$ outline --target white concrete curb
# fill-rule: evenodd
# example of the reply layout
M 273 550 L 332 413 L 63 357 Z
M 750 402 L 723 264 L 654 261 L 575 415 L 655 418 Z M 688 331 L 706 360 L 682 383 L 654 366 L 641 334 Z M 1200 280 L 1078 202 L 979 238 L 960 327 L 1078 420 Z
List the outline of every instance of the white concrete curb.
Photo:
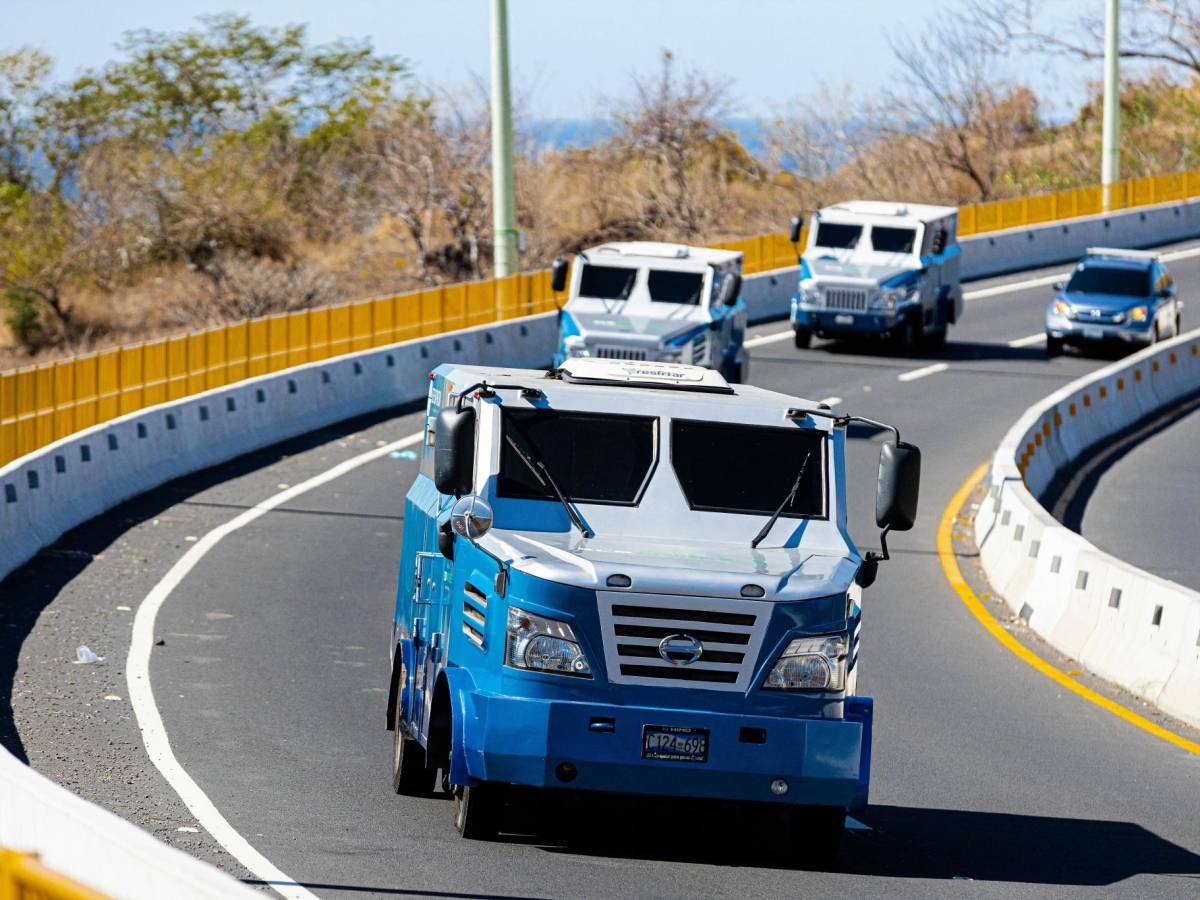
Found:
M 993 587 L 1032 629 L 1061 651 L 1098 674 L 1186 722 L 1200 727 L 1200 593 L 1143 571 L 1097 549 L 1085 539 L 1058 523 L 1037 499 L 1059 473 L 1070 468 L 1082 454 L 1144 418 L 1200 390 L 1200 334 L 1200 329 L 1147 349 L 1074 382 L 1030 408 L 1005 436 L 993 459 L 987 481 L 989 492 L 976 515 L 975 530 L 982 565 Z

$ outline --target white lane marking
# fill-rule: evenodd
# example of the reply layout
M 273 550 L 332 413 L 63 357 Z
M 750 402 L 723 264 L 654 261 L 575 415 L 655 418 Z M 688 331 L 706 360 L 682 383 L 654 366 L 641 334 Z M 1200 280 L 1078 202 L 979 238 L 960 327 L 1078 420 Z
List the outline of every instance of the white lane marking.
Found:
M 780 332 L 753 338 L 745 341 L 743 347 L 751 348 L 781 341 L 788 339 L 793 335 L 793 331 L 789 330 L 788 331 Z
M 1019 348 L 1037 345 L 1044 342 L 1046 337 L 1045 332 L 1035 334 L 1008 341 L 1007 346 L 1011 348 Z
M 149 672 L 150 658 L 154 640 L 156 616 L 165 601 L 187 575 L 223 538 L 253 522 L 270 511 L 365 464 L 422 441 L 424 433 L 417 433 L 351 458 L 299 484 L 278 492 L 207 533 L 186 552 L 150 591 L 137 609 L 126 667 L 130 702 L 135 712 L 149 758 L 186 805 L 200 825 L 257 878 L 269 883 L 287 900 L 318 900 L 315 895 L 298 884 L 274 865 L 233 828 L 174 755 L 163 720 L 156 705 Z
M 843 402 L 843 398 L 838 396 L 831 396 L 818 401 L 818 403 L 833 407 Z
M 944 363 L 936 363 L 914 370 L 908 371 L 897 376 L 898 380 L 904 382 L 908 382 L 947 370 L 950 365 Z
M 1175 251 L 1168 252 L 1161 255 L 1162 261 L 1172 261 L 1180 259 L 1190 258 L 1200 256 L 1200 247 L 1194 247 Z

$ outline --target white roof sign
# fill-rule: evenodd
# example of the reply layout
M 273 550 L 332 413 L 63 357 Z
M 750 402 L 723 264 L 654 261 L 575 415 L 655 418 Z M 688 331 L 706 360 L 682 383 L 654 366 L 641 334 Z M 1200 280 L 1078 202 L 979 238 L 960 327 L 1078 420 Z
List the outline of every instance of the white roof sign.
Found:
M 659 388 L 669 388 L 710 392 L 733 393 L 732 389 L 719 372 L 703 367 L 683 364 L 637 361 L 614 360 L 584 357 L 567 359 L 560 368 L 567 382 L 618 384 Z

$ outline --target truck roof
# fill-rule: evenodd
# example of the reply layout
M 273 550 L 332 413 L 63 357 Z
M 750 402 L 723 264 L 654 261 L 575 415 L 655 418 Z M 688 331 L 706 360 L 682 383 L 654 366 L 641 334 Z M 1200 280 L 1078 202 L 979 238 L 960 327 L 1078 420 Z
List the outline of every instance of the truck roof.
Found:
M 662 242 L 641 241 L 609 242 L 583 251 L 590 257 L 618 256 L 633 259 L 637 258 L 680 261 L 691 260 L 706 265 L 718 265 L 738 260 L 744 255 L 739 251 L 727 250 Z
M 935 221 L 957 214 L 958 210 L 954 207 L 901 202 L 854 200 L 840 203 L 822 209 L 818 213 L 823 216 L 828 213 L 847 213 L 853 216 L 870 218 L 874 220 L 925 222 Z
M 623 363 L 619 361 L 591 359 L 570 360 L 553 378 L 548 370 L 483 366 L 449 363 L 439 367 L 440 372 L 458 389 L 485 381 L 498 390 L 517 387 L 542 389 L 549 393 L 578 392 L 624 399 L 629 403 L 644 402 L 648 395 L 666 402 L 683 399 L 728 405 L 732 404 L 768 407 L 777 410 L 789 408 L 818 409 L 818 402 L 745 384 L 729 385 L 718 372 L 694 366 L 669 363 Z M 638 371 L 672 370 L 672 374 L 697 377 L 696 387 L 681 387 L 674 378 L 656 378 L 653 374 L 639 379 Z M 628 372 L 627 380 L 621 380 L 621 374 Z

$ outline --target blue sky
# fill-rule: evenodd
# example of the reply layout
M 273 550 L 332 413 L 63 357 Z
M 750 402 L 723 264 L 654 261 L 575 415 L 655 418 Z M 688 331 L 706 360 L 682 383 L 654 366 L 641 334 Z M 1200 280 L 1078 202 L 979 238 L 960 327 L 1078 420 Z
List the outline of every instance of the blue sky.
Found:
M 788 100 L 814 95 L 821 84 L 837 89 L 849 84 L 865 94 L 878 92 L 896 69 L 887 40 L 889 33 L 917 32 L 930 15 L 951 16 L 968 8 L 967 0 L 661 0 L 509 0 L 514 87 L 524 97 L 528 114 L 539 118 L 586 117 L 599 111 L 599 97 L 618 98 L 628 92 L 631 72 L 653 70 L 660 48 L 670 48 L 683 63 L 731 80 L 736 115 L 761 116 L 786 108 Z M 0 37 L 0 49 L 32 43 L 58 59 L 58 76 L 66 78 L 81 68 L 100 65 L 114 55 L 113 43 L 128 29 L 179 30 L 190 26 L 198 14 L 237 10 L 264 24 L 308 23 L 314 40 L 368 36 L 379 49 L 406 57 L 420 81 L 440 88 L 464 85 L 488 72 L 488 0 L 259 0 L 237 4 L 226 0 L 3 0 L 5 25 Z M 1033 77 L 1033 86 L 1055 102 L 1052 114 L 1063 115 L 1077 105 L 1089 80 L 1099 79 L 1099 64 L 1070 63 L 1051 66 L 1040 60 L 1014 60 L 1014 70 Z M 1086 0 L 1072 0 L 1067 6 L 1090 6 Z

